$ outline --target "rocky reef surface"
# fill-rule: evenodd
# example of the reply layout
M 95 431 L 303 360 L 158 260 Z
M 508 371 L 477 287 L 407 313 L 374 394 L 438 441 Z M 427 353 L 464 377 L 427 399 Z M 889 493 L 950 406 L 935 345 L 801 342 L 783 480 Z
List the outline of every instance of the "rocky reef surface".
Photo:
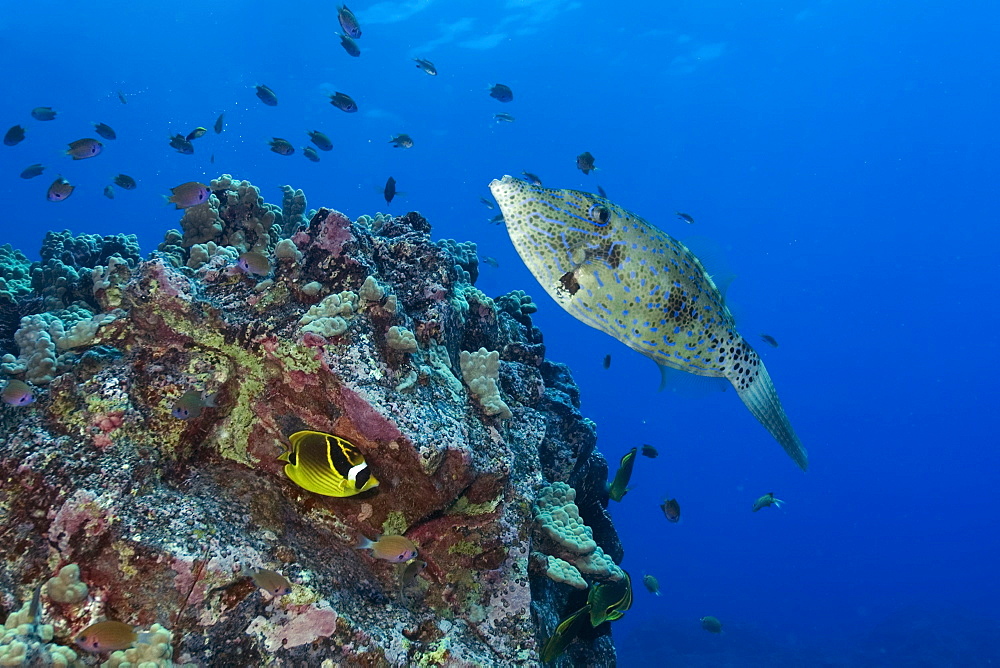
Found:
M 149 259 L 142 259 L 134 237 L 48 234 L 38 263 L 6 245 L 0 249 L 0 378 L 29 382 L 36 400 L 29 406 L 0 405 L 0 597 L 1 665 L 106 665 L 303 666 L 537 666 L 544 641 L 590 583 L 621 578 L 622 549 L 606 510 L 607 463 L 596 448 L 596 427 L 579 413 L 579 393 L 566 366 L 547 360 L 531 301 L 522 291 L 491 298 L 474 287 L 479 265 L 474 244 L 431 240 L 429 223 L 417 213 L 350 220 L 332 208 L 307 211 L 303 193 L 286 186 L 282 206 L 266 204 L 255 186 L 224 176 L 211 182 L 211 201 L 188 210 Z M 373 490 L 346 498 L 319 496 L 298 486 L 285 475 L 281 460 L 291 433 L 306 429 L 335 434 L 357 445 L 380 484 Z M 158 642 L 109 655 L 90 655 L 72 643 L 79 630 L 105 618 L 157 633 Z M 411 581 L 401 576 L 403 568 L 355 548 L 359 537 L 401 533 L 415 543 L 427 567 Z M 557 664 L 613 667 L 616 653 L 606 624 L 573 641 Z M 184 421 L 171 413 L 179 398 L 192 390 L 215 395 L 215 405 Z M 246 575 L 256 569 L 279 570 L 291 583 L 291 594 L 273 598 Z M 268 275 L 239 272 L 234 261 L 248 250 L 264 254 L 272 264 Z M 41 590 L 35 620 L 28 602 Z

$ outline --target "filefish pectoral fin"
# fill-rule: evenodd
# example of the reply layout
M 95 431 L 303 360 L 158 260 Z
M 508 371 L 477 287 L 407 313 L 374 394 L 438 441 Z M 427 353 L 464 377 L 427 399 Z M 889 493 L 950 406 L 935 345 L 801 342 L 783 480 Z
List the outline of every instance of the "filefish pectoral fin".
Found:
M 771 379 L 764 365 L 760 362 L 756 369 L 756 374 L 743 390 L 734 382 L 738 395 L 750 411 L 781 445 L 789 456 L 805 471 L 808 467 L 808 459 L 806 451 L 793 429 L 783 409 Z

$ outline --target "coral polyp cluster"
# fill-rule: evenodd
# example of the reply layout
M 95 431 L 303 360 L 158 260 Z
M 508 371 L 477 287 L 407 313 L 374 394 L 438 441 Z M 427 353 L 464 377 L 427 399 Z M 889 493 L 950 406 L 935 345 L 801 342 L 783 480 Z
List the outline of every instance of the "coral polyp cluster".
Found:
M 547 360 L 530 299 L 520 292 L 491 299 L 474 287 L 478 261 L 474 244 L 431 241 L 429 223 L 417 213 L 351 219 L 330 208 L 307 211 L 303 192 L 286 187 L 282 207 L 266 204 L 254 186 L 225 176 L 212 182 L 210 201 L 189 209 L 156 252 L 143 261 L 130 251 L 66 251 L 27 273 L 53 276 L 60 287 L 24 283 L 24 256 L 6 249 L 3 297 L 18 321 L 5 345 L 4 374 L 31 382 L 36 402 L 26 407 L 0 406 L 0 506 L 6 519 L 0 583 L 8 610 L 25 583 L 45 577 L 52 600 L 78 598 L 92 613 L 147 628 L 157 622 L 172 632 L 172 661 L 209 665 L 320 665 L 323 660 L 362 665 L 532 665 L 571 593 L 582 581 L 614 578 L 623 552 L 605 509 L 607 466 L 597 449 L 594 425 L 579 414 L 578 392 L 565 367 Z M 334 434 L 355 445 L 380 485 L 355 497 L 335 498 L 308 492 L 287 477 L 278 456 L 288 449 L 288 436 L 304 429 Z M 575 489 L 575 501 L 560 487 L 594 544 L 553 554 L 559 578 L 531 566 L 541 536 L 532 508 L 540 491 L 555 481 Z M 360 536 L 405 535 L 427 567 L 409 571 L 354 548 Z M 605 632 L 572 644 L 562 660 L 609 666 L 615 659 L 609 635 Z M 279 570 L 291 583 L 291 594 L 272 598 L 249 581 L 247 569 Z M 63 645 L 84 620 L 57 604 L 46 610 Z M 271 265 L 267 275 L 238 271 L 234 261 L 246 252 L 262 253 Z M 172 410 L 184 396 L 208 397 L 187 420 Z M 66 260 L 93 265 L 73 279 Z M 95 242 L 84 237 L 60 241 L 67 250 Z M 601 564 L 583 565 L 596 554 Z

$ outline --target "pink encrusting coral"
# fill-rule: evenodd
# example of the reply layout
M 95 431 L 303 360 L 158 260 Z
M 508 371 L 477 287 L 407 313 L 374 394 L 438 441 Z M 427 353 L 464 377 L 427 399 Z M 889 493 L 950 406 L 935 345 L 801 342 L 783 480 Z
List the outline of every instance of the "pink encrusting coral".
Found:
M 566 368 L 547 360 L 523 293 L 489 299 L 471 285 L 478 272 L 475 245 L 431 241 L 429 223 L 419 215 L 364 217 L 355 222 L 328 208 L 306 214 L 304 195 L 288 188 L 282 207 L 266 204 L 252 185 L 226 176 L 212 181 L 210 201 L 189 209 L 152 258 L 130 265 L 114 286 L 115 319 L 99 326 L 91 342 L 60 357 L 56 375 L 31 407 L 0 412 L 0 476 L 20 482 L 0 489 L 7 525 L 23 527 L 10 558 L 0 562 L 0 581 L 29 582 L 51 562 L 77 563 L 93 594 L 92 613 L 131 624 L 161 623 L 173 633 L 176 660 L 208 665 L 446 665 L 537 666 L 539 649 L 565 608 L 570 588 L 528 569 L 535 533 L 532 507 L 537 489 L 547 482 L 568 481 L 577 491 L 577 504 L 605 553 L 620 561 L 622 550 L 605 509 L 606 462 L 596 449 L 594 426 L 580 415 L 576 389 Z M 354 445 L 379 485 L 354 497 L 316 495 L 291 480 L 278 456 L 291 448 L 290 435 L 304 430 L 334 434 Z M 359 536 L 405 535 L 428 566 L 401 584 L 402 565 L 372 558 L 354 548 Z M 493 362 L 490 388 L 509 413 L 490 414 L 462 371 L 462 351 L 483 351 Z M 600 666 L 614 663 L 610 635 L 577 640 L 565 653 L 574 661 Z M 251 250 L 269 257 L 273 271 L 266 279 L 226 273 L 234 257 Z M 278 571 L 292 583 L 290 594 L 271 598 L 246 575 L 261 569 Z M 175 417 L 171 409 L 191 391 L 214 398 L 186 420 Z M 45 610 L 66 626 L 76 611 Z M 274 248 L 286 238 L 283 256 L 275 263 Z

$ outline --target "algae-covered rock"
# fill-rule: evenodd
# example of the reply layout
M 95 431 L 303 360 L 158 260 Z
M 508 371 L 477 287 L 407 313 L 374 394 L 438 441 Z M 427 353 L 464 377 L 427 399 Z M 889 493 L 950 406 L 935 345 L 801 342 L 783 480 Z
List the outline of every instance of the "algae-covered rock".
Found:
M 212 182 L 213 201 L 185 212 L 180 226 L 147 261 L 103 260 L 86 271 L 38 274 L 37 299 L 54 279 L 63 296 L 91 294 L 91 303 L 19 315 L 16 333 L 21 350 L 5 359 L 4 373 L 33 379 L 36 401 L 28 407 L 0 406 L 0 478 L 18 482 L 0 487 L 0 504 L 11 531 L 0 566 L 0 594 L 8 610 L 44 581 L 60 603 L 43 605 L 41 621 L 55 629 L 50 648 L 14 637 L 11 651 L 60 653 L 74 633 L 96 618 L 115 619 L 152 632 L 152 640 L 108 657 L 119 666 L 139 662 L 229 666 L 414 665 L 531 666 L 580 583 L 607 576 L 623 553 L 606 511 L 607 464 L 596 448 L 595 426 L 579 414 L 579 394 L 567 369 L 547 360 L 523 293 L 497 302 L 471 287 L 477 263 L 474 244 L 431 241 L 429 223 L 417 213 L 351 220 L 329 207 L 306 215 L 304 194 L 286 187 L 282 208 L 264 203 L 253 185 L 226 176 Z M 351 444 L 380 485 L 353 497 L 320 496 L 297 485 L 284 473 L 291 435 L 304 429 L 335 435 Z M 552 555 L 533 513 L 537 493 L 565 482 L 589 542 L 582 552 Z M 412 541 L 426 567 L 410 571 L 354 548 L 359 538 L 399 532 Z M 605 629 L 572 642 L 560 662 L 614 666 L 614 649 Z M 235 251 L 278 248 L 274 275 L 264 282 L 226 268 Z M 274 597 L 256 585 L 251 574 L 281 572 L 292 592 Z M 532 565 L 546 548 L 553 559 L 540 568 Z M 198 408 L 175 418 L 179 403 Z

